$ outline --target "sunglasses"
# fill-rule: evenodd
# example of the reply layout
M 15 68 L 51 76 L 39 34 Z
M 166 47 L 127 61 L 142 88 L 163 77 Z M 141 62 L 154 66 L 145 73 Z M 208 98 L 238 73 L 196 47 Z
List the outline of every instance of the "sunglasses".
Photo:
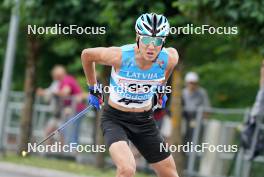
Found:
M 140 39 L 143 44 L 148 45 L 151 43 L 153 43 L 154 46 L 160 46 L 164 43 L 165 39 L 166 38 L 161 37 L 157 37 L 145 36 L 139 36 Z

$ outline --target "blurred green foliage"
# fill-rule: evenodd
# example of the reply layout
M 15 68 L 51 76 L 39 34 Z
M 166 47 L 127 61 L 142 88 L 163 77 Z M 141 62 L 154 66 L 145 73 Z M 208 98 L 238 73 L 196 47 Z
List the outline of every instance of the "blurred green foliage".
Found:
M 185 59 L 189 61 L 185 61 L 186 68 L 197 71 L 201 77 L 201 84 L 208 90 L 213 105 L 220 107 L 243 107 L 252 105 L 258 88 L 259 72 L 260 68 L 261 58 L 264 54 L 264 1 L 230 0 L 231 1 L 215 0 L 179 0 L 173 2 L 173 7 L 177 7 L 184 16 L 195 24 L 208 24 L 212 26 L 237 26 L 239 30 L 239 34 L 235 36 L 229 35 L 214 35 L 196 36 L 197 38 L 191 41 L 185 52 Z
M 180 0 L 172 2 L 174 7 L 178 7 L 183 14 L 191 19 L 197 23 L 216 25 L 228 26 L 230 25 L 239 27 L 239 33 L 241 45 L 246 46 L 252 48 L 258 48 L 263 55 L 264 53 L 264 1 L 233 0 L 228 1 L 220 0 Z
M 102 26 L 106 27 L 106 35 L 36 35 L 41 47 L 38 64 L 38 78 L 37 85 L 43 87 L 47 87 L 51 81 L 50 72 L 53 65 L 57 64 L 61 64 L 65 65 L 70 73 L 76 76 L 84 88 L 86 87 L 80 59 L 82 49 L 89 47 L 120 45 L 135 42 L 135 38 L 134 23 L 139 15 L 146 12 L 152 12 L 161 13 L 167 16 L 170 22 L 171 26 L 184 26 L 191 23 L 196 25 L 207 24 L 215 26 L 239 26 L 239 35 L 212 35 L 208 34 L 200 35 L 171 35 L 167 40 L 166 46 L 172 46 L 178 49 L 180 56 L 180 60 L 184 73 L 190 70 L 197 71 L 201 77 L 201 84 L 209 91 L 209 95 L 213 106 L 222 107 L 244 107 L 252 104 L 258 88 L 259 70 L 261 55 L 264 51 L 263 48 L 264 40 L 263 38 L 264 6 L 262 1 L 244 1 L 233 0 L 229 1 L 215 0 L 178 0 L 180 1 L 160 0 L 155 1 L 147 0 L 143 1 L 135 0 L 129 0 L 125 1 L 117 0 L 92 0 L 88 1 L 84 0 L 52 1 L 53 0 L 21 0 L 21 17 L 17 44 L 16 61 L 14 70 L 12 90 L 22 90 L 23 88 L 25 65 L 28 51 L 27 46 L 27 25 L 48 26 L 54 26 L 54 24 L 60 24 L 63 26 L 76 25 L 84 27 L 89 26 Z M 11 9 L 14 4 L 14 0 L 5 0 L 0 3 L 0 72 L 2 73 Z M 97 69 L 102 72 L 102 66 Z

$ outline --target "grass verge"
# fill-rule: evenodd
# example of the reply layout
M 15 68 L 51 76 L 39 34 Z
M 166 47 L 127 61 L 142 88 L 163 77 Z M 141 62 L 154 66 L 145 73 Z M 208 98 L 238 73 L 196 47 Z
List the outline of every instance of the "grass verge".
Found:
M 115 170 L 111 169 L 99 169 L 91 165 L 93 165 L 94 164 L 89 165 L 79 164 L 75 162 L 66 160 L 57 159 L 40 157 L 36 156 L 30 156 L 24 157 L 24 158 L 12 153 L 8 153 L 5 157 L 0 158 L 0 161 L 9 162 L 17 164 L 21 164 L 25 165 L 38 167 L 52 169 L 61 171 L 65 172 L 69 172 L 80 175 L 98 177 L 108 177 L 115 176 Z M 153 175 L 149 175 L 142 173 L 137 172 L 136 176 L 134 177 L 150 177 Z

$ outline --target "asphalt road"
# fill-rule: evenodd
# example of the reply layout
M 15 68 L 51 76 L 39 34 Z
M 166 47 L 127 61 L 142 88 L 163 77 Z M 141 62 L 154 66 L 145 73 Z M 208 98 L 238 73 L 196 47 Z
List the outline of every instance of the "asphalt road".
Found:
M 5 162 L 0 162 L 0 177 L 55 177 L 53 176 L 60 177 L 90 177 L 88 176 L 82 176 L 76 175 L 72 173 L 68 173 L 60 171 L 47 169 L 29 166 L 21 165 Z
M 34 177 L 36 176 L 31 176 L 30 174 L 30 176 L 26 174 L 21 174 L 14 172 L 10 172 L 2 171 L 1 169 L 0 173 L 0 177 Z

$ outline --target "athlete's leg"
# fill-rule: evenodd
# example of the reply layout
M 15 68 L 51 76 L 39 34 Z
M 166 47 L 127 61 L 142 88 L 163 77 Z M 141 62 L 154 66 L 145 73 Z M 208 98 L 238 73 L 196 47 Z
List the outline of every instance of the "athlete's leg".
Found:
M 119 141 L 112 144 L 111 145 L 109 149 L 110 154 L 117 168 L 117 170 L 116 177 L 133 177 L 135 174 L 136 169 L 136 165 L 134 157 L 126 141 Z
M 123 120 L 127 120 L 127 113 L 123 113 L 108 106 L 106 106 L 102 115 L 101 124 L 106 145 L 109 147 L 109 151 L 113 161 L 116 165 L 117 169 L 116 177 L 133 177 L 135 174 L 136 169 L 136 165 L 134 157 L 127 143 L 128 141 L 128 135 L 127 137 L 128 132 L 126 132 L 124 128 L 121 124 Z
M 162 161 L 151 164 L 150 164 L 151 166 L 155 171 L 158 176 L 159 177 L 179 177 L 177 172 L 175 163 L 173 158 L 171 154 L 170 156 L 163 160 Z
M 130 139 L 150 165 L 152 166 L 159 177 L 178 177 L 177 171 L 176 170 L 176 166 L 172 157 L 172 156 L 169 151 L 162 149 L 162 146 L 165 146 L 165 142 L 163 137 L 161 135 L 152 117 L 153 115 L 151 111 L 148 112 L 138 113 L 134 115 L 134 120 L 137 121 L 136 124 L 137 125 L 132 128 L 130 128 Z

